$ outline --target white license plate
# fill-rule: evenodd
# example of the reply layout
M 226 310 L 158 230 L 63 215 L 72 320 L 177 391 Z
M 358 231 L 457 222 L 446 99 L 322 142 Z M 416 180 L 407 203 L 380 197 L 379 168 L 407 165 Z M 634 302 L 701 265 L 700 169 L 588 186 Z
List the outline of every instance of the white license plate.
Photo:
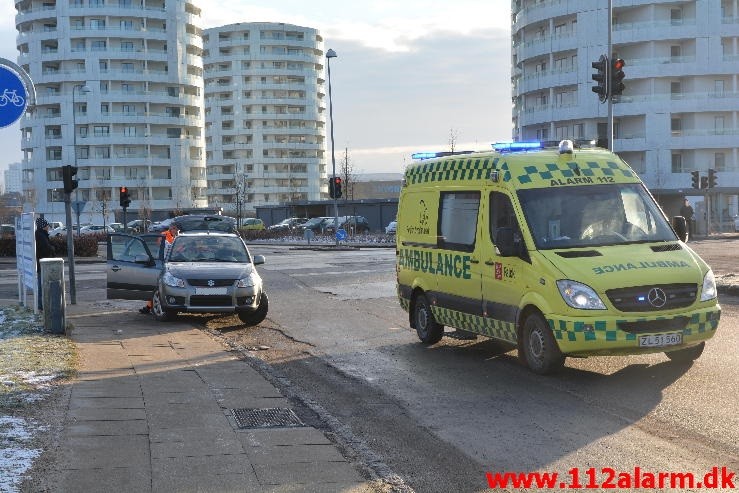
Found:
M 227 287 L 195 287 L 195 294 L 200 295 L 227 295 Z
M 639 347 L 662 347 L 682 344 L 682 332 L 676 332 L 674 333 L 668 333 L 639 336 Z

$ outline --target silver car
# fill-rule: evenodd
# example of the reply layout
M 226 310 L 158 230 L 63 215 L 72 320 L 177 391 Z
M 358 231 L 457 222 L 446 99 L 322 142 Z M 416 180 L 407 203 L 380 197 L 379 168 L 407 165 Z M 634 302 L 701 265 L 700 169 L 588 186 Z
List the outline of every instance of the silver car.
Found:
M 252 257 L 241 237 L 233 233 L 210 231 L 180 233 L 169 248 L 165 248 L 164 235 L 148 234 L 137 236 L 118 234 L 110 235 L 108 243 L 107 282 L 107 298 L 152 300 L 152 312 L 156 319 L 162 321 L 173 320 L 179 312 L 217 313 L 235 313 L 248 326 L 257 325 L 265 319 L 268 311 L 268 299 L 260 276 L 255 266 L 265 263 L 261 254 Z

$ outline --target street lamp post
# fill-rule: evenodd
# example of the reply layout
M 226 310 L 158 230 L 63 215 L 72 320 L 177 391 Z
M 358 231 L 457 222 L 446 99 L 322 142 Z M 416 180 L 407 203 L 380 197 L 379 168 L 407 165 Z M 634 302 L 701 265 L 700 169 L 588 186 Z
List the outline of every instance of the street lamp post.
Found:
M 332 172 L 332 180 L 336 175 L 335 151 L 334 138 L 334 127 L 332 109 L 332 101 L 331 78 L 330 62 L 331 58 L 337 57 L 336 53 L 333 49 L 329 49 L 326 53 L 329 101 L 329 111 L 331 132 L 330 136 L 331 140 Z M 338 207 L 336 195 L 335 193 L 333 198 L 334 206 L 334 222 L 335 244 L 338 248 Z
M 69 269 L 70 295 L 70 304 L 76 304 L 76 285 L 74 255 L 74 243 L 73 234 L 74 228 L 72 223 L 71 204 L 71 192 L 65 193 L 65 209 L 67 228 L 67 245 Z M 76 116 L 76 97 L 77 90 L 84 94 L 89 93 L 90 89 L 84 85 L 75 85 L 73 88 L 72 101 L 72 115 L 73 125 L 72 129 L 73 135 L 73 149 L 74 163 L 75 171 L 77 168 L 77 147 Z

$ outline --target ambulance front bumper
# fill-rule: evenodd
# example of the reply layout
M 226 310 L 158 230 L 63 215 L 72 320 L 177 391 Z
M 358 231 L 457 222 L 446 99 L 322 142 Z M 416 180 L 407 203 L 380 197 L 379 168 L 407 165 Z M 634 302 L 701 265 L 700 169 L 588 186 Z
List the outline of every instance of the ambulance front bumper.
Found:
M 718 326 L 721 310 L 719 305 L 658 317 L 609 316 L 578 318 L 552 316 L 546 317 L 562 352 L 567 355 L 572 356 L 639 354 L 662 352 L 686 348 L 697 344 L 713 337 Z

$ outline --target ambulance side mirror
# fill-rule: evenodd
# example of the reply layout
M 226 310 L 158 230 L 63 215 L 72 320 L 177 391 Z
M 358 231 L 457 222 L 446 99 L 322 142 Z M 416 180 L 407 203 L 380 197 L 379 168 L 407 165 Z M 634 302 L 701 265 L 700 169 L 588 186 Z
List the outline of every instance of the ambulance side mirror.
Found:
M 673 216 L 673 228 L 681 241 L 686 242 L 688 239 L 688 231 L 686 218 L 682 216 Z
M 518 245 L 516 244 L 514 232 L 513 228 L 508 227 L 497 228 L 495 237 L 496 241 L 496 246 L 502 257 L 510 257 L 519 255 L 518 249 Z

